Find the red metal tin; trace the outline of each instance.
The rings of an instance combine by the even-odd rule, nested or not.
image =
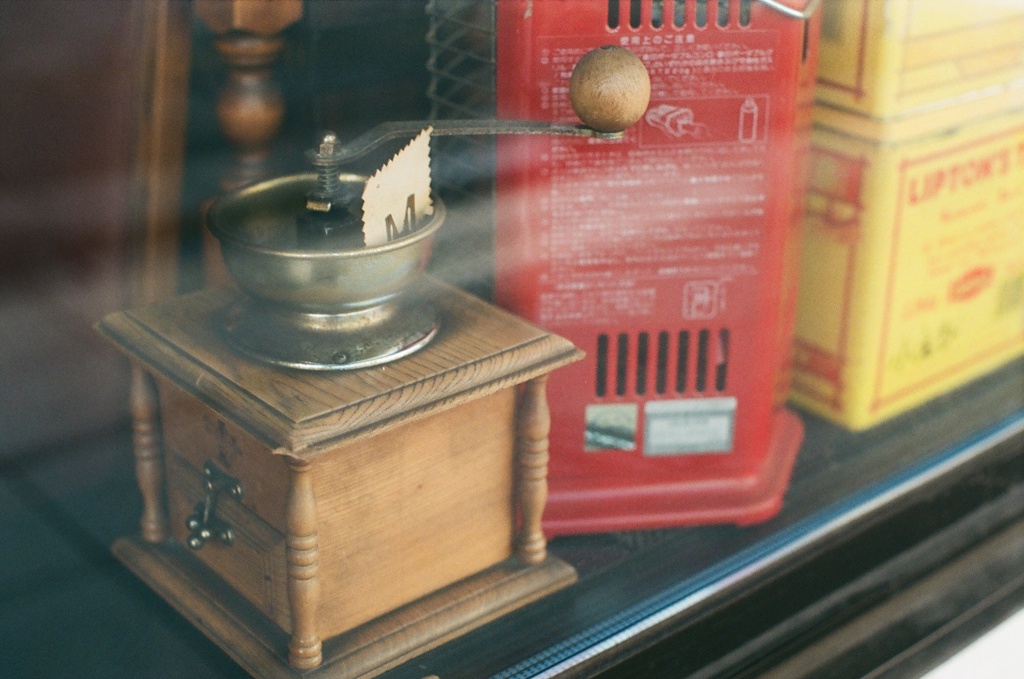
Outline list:
[[[588,50],[607,43],[626,46],[642,58],[652,76],[652,100],[645,117],[618,142],[547,137],[503,138],[498,142],[496,295],[499,303],[576,342],[589,358],[554,374],[550,384],[552,420],[549,502],[544,522],[549,535],[725,522],[748,524],[766,519],[778,512],[802,436],[802,424],[783,404],[788,389],[803,181],[816,53],[817,22],[785,15],[805,9],[802,0],[766,3],[761,0],[612,0],[499,0],[497,7],[497,111],[500,117],[574,121],[567,92],[572,65]]]

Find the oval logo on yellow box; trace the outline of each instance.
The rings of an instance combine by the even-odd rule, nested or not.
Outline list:
[[[979,294],[991,284],[994,277],[994,271],[991,266],[975,267],[961,276],[950,285],[948,296],[951,302],[961,302],[969,300]]]

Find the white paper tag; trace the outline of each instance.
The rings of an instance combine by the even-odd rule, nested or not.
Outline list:
[[[428,127],[421,132],[408,144],[367,180],[362,196],[364,242],[367,247],[382,245],[413,232],[422,226],[433,211],[431,196],[430,141],[432,128]]]

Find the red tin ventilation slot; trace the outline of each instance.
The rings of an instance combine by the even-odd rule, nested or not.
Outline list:
[[[680,28],[690,25],[699,28],[706,28],[714,17],[713,23],[721,28],[735,23],[744,27],[749,26],[751,19],[751,7],[754,0],[607,0],[607,24],[610,29],[619,29],[624,23],[632,29],[639,29],[645,22],[643,17],[648,17],[651,27],[659,29],[667,24]]]
[[[623,332],[612,335],[604,333],[598,335],[596,345],[595,370],[595,394],[598,398],[635,396],[646,396],[652,391],[661,397],[692,392],[700,394],[725,392],[727,388],[731,333],[729,329],[712,330],[707,328],[696,331],[684,330],[674,333],[663,331],[656,333],[642,331],[633,335]],[[695,344],[695,355],[691,355]]]

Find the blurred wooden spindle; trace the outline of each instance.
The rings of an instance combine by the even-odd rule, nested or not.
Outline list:
[[[234,149],[234,157],[230,167],[220,179],[221,191],[228,191],[270,177],[269,159],[271,143],[277,135],[284,119],[285,107],[280,87],[274,78],[273,67],[285,45],[282,32],[301,18],[303,10],[303,0],[196,0],[195,14],[216,35],[215,47],[228,68],[227,78],[220,91],[216,105],[217,117],[221,130]],[[229,280],[221,260],[217,241],[204,230],[204,267],[207,284],[222,285]]]

